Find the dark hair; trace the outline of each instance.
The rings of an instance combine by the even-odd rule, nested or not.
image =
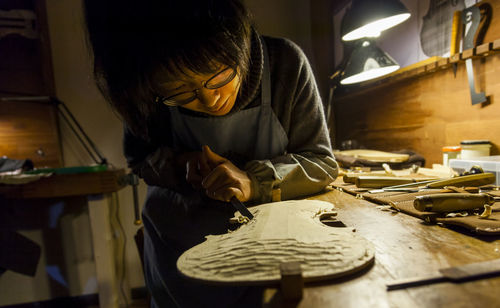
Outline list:
[[[147,138],[148,133],[145,120],[156,110],[154,99],[157,92],[157,81],[155,77],[159,73],[185,73],[186,69],[198,73],[208,73],[214,70],[213,61],[240,69],[242,78],[246,77],[250,61],[251,23],[249,14],[240,0],[145,0],[141,1],[119,0],[85,0],[84,5],[88,39],[93,58],[94,74],[97,85],[107,100],[132,130],[137,134]]]

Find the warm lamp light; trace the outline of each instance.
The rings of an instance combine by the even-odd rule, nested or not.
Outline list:
[[[342,21],[341,32],[342,40],[349,41],[367,37],[378,37],[381,32],[401,23],[409,18],[410,14],[406,7],[399,0],[383,0],[379,1],[375,0],[353,0],[350,9],[346,12]]]
[[[353,51],[348,61],[341,80],[340,83],[344,85],[358,83],[383,76],[398,70],[400,67],[394,59],[377,47],[373,41],[366,40],[359,43]]]

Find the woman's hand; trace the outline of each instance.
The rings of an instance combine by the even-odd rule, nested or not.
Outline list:
[[[229,202],[233,196],[243,202],[250,200],[252,195],[252,188],[251,181],[246,172],[241,170],[237,167],[229,160],[211,151],[211,149],[206,145],[202,147],[203,159],[203,163],[206,163],[205,167],[209,166],[210,172],[203,175],[203,179],[201,182],[202,187],[205,189],[207,196],[213,199]]]

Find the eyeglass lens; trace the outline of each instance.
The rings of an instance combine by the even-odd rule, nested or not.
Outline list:
[[[229,67],[213,76],[208,80],[204,83],[204,87],[208,89],[216,89],[224,86],[233,80],[236,75],[236,70],[231,67]],[[166,105],[174,106],[186,104],[194,100],[197,96],[197,90],[186,92],[180,93],[166,98],[160,97],[156,99]]]

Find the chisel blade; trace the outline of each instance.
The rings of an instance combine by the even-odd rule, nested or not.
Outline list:
[[[233,197],[235,196],[231,197],[230,202],[234,207],[235,209],[239,211],[241,215],[245,216],[250,220],[254,218],[254,217],[250,211],[246,208],[244,204],[235,197]]]
[[[397,280],[387,284],[387,291],[402,289],[410,287],[420,286],[425,285],[441,282],[443,282],[447,280],[447,278],[442,275],[438,275],[434,276],[424,277],[419,277]]]
[[[439,270],[439,274],[427,277],[420,277],[398,280],[388,283],[387,284],[387,290],[393,290],[441,282],[448,281],[457,282],[483,278],[488,278],[500,275],[500,258],[487,261],[474,263],[458,266],[441,269]]]

